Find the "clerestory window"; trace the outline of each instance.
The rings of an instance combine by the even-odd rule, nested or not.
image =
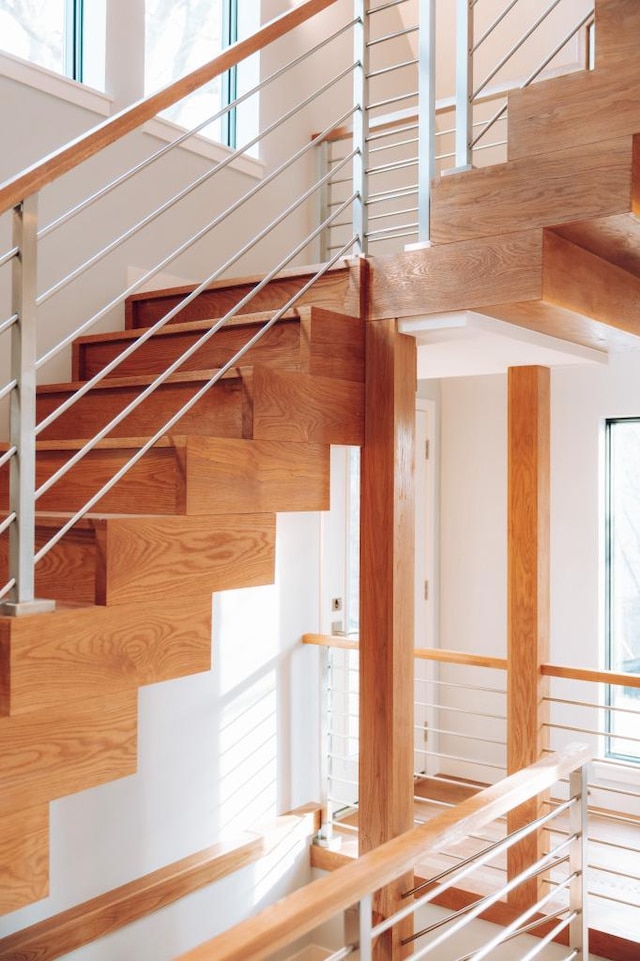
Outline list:
[[[606,641],[606,667],[614,671],[640,675],[640,418],[610,419],[606,424],[606,533],[605,537]],[[640,733],[637,726],[637,710],[640,688],[610,686],[607,691],[607,755],[627,760],[640,761]]]
[[[0,0],[0,48],[13,55],[78,81],[83,81],[83,47],[84,43],[83,0]]]

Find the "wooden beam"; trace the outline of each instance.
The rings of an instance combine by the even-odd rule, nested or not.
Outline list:
[[[366,335],[365,440],[362,452],[361,494],[360,644],[360,790],[359,813],[360,851],[361,855],[411,828],[413,818],[413,687],[414,495],[414,434],[416,374],[415,340],[398,334],[395,319],[368,323]],[[374,908],[385,917],[397,909],[401,891],[408,886],[401,877],[379,894]],[[380,958],[402,957],[398,942],[382,939],[377,951]],[[398,939],[400,932],[394,930],[393,938]]]
[[[516,367],[508,371],[508,571],[507,600],[508,616],[507,772],[511,774],[537,761],[544,746],[543,699],[547,685],[540,672],[540,664],[548,660],[549,608],[550,391],[550,371],[541,367]],[[542,855],[540,835],[533,834],[510,850],[508,856],[508,877],[514,877]],[[516,830],[542,814],[542,798],[534,798],[508,816],[508,831]],[[512,903],[525,907],[538,899],[539,880],[535,879],[516,888],[509,897]]]

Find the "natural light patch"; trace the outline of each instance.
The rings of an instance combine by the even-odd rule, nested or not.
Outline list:
[[[276,670],[272,668],[250,684],[239,687],[237,693],[227,701],[222,710],[220,734],[220,773],[219,796],[220,827],[224,836],[233,836],[251,827],[258,820],[276,814],[278,762]]]
[[[214,606],[214,633],[215,641],[214,662],[219,678],[220,694],[224,696],[251,678],[277,655],[279,650],[280,623],[278,594],[274,584],[261,587],[226,591],[216,595]]]

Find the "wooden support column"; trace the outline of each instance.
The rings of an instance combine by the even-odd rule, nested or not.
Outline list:
[[[397,333],[396,320],[369,321],[366,332],[365,442],[362,451],[361,498],[360,643],[360,766],[359,831],[361,855],[411,828],[413,824],[413,765],[414,466],[416,351],[414,339]],[[411,875],[379,893],[373,907],[378,914],[386,917],[400,906],[400,894],[413,885]],[[399,959],[408,953],[400,947],[400,938],[411,932],[411,928],[382,937],[375,950],[375,959]]]
[[[549,616],[550,466],[550,371],[541,367],[516,367],[508,370],[508,584],[507,595],[508,617],[508,744],[507,748],[508,774],[513,773],[538,760],[546,744],[545,711],[544,699],[548,682],[541,674],[540,665],[548,660]],[[536,832],[509,850],[508,873],[511,878],[536,861],[542,853],[542,832]],[[543,797],[538,797],[519,808],[508,817],[508,831],[514,831],[544,813]],[[525,907],[539,899],[541,880],[536,878],[517,888],[510,896],[512,904]]]

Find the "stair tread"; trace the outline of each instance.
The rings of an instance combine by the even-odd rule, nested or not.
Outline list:
[[[90,389],[93,390],[112,390],[121,387],[144,387],[149,385],[157,379],[157,374],[139,375],[129,375],[122,377],[105,378]],[[221,368],[177,372],[166,378],[162,383],[167,384],[198,382],[210,380]],[[86,381],[73,381],[39,385],[37,389],[38,394],[61,393],[72,393],[86,385]],[[221,380],[241,380],[244,373],[250,368],[238,366],[227,371],[222,375]]]
[[[122,340],[135,341],[152,327],[138,327],[134,329],[126,329],[98,334],[87,335],[77,338],[74,343],[82,345]],[[212,317],[207,319],[167,324],[154,333],[153,337],[173,336],[194,331],[207,330],[222,318]],[[226,321],[221,329],[232,327],[245,327],[259,326],[270,320],[276,314],[274,310],[242,314],[238,314]],[[300,320],[300,314],[299,310],[292,309],[284,313],[279,319],[277,323]]]

